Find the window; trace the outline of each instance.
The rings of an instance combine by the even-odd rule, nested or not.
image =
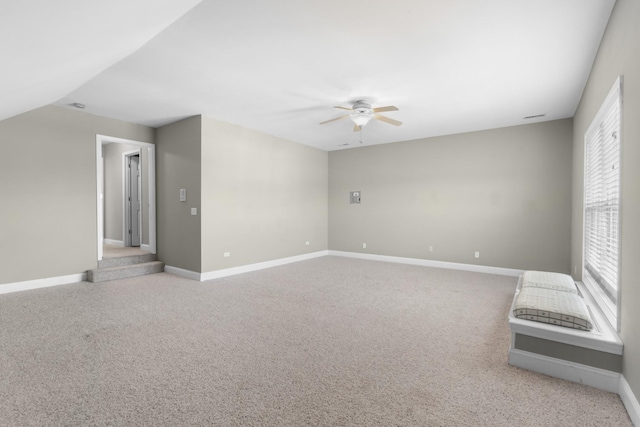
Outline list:
[[[617,323],[617,310],[619,295],[619,277],[618,273],[620,224],[620,153],[621,81],[619,77],[585,135],[584,215],[584,281],[592,287],[596,287],[596,294],[600,296],[601,307],[613,325]]]

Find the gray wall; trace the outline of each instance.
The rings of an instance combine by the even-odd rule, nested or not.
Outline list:
[[[167,265],[197,272],[201,272],[201,118],[196,116],[156,129],[156,187],[157,253],[160,260],[164,261]],[[179,189],[187,189],[187,202],[179,202]],[[191,207],[198,208],[198,216],[191,216]]]
[[[640,358],[640,264],[640,189],[640,85],[640,26],[637,21],[640,14],[640,3],[636,0],[617,0],[587,84],[574,118],[573,167],[572,264],[577,267],[576,278],[580,279],[582,267],[583,178],[584,168],[584,134],[619,75],[623,75],[622,144],[621,261],[620,279],[621,291],[621,337],[624,343],[623,374],[630,385],[636,397],[640,397],[640,370],[637,365]]]
[[[149,244],[149,220],[148,161],[148,150],[134,145],[115,143],[103,144],[104,170],[104,203],[105,207],[104,218],[104,238],[123,242],[123,203],[124,199],[123,188],[123,153],[136,150],[140,151],[142,187],[142,244]]]
[[[571,170],[572,119],[556,121],[339,151],[329,152],[329,249],[334,250],[367,253],[520,269],[537,269],[568,273],[570,268]],[[349,191],[362,191],[362,204],[349,204]],[[474,259],[474,251],[480,251],[480,259]]]
[[[53,106],[47,106],[0,122],[0,193],[3,199],[0,206],[0,284],[75,274],[97,267],[96,156],[96,134],[101,134],[153,143],[153,129],[146,127]]]
[[[209,118],[202,117],[202,271],[206,272],[303,254],[327,249],[327,152]],[[230,252],[230,257],[223,257],[224,252]]]

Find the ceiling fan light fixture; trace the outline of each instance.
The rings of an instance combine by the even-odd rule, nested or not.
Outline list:
[[[349,116],[351,119],[357,126],[362,127],[366,125],[373,117],[373,113],[357,113]]]
[[[379,120],[395,126],[399,126],[403,123],[401,122],[379,114],[380,112],[393,111],[398,111],[398,108],[394,106],[386,106],[374,108],[368,103],[363,100],[357,100],[351,108],[342,106],[333,107],[343,110],[351,111],[351,113],[347,114],[321,122],[320,125],[321,125],[349,118],[355,123],[354,132],[360,132],[371,119]]]

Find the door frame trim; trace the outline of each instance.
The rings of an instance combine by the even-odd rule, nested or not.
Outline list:
[[[104,178],[102,148],[103,143],[111,143],[128,144],[140,147],[140,149],[147,149],[148,159],[148,169],[149,181],[148,185],[149,203],[148,209],[149,221],[149,252],[155,254],[157,249],[156,236],[156,182],[155,159],[155,145],[150,143],[109,136],[106,135],[96,134],[96,187],[97,191],[96,196],[97,220],[97,260],[102,260],[103,256],[104,226],[104,197],[103,190]]]

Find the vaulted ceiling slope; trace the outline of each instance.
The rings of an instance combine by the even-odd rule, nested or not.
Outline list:
[[[74,102],[85,104],[87,112],[157,127],[188,116],[201,114],[325,150],[359,146],[359,139],[368,145],[573,117],[615,0],[397,0],[393,1],[343,0],[303,1],[281,0],[126,1],[96,2],[69,0],[61,11],[59,2],[38,1],[38,11],[21,1],[9,7],[15,17],[2,16],[12,28],[0,30],[4,40],[19,40],[16,47],[8,46],[5,58],[14,58],[0,83],[3,101],[0,118],[57,100],[62,107]],[[396,105],[400,110],[384,114],[404,124],[398,127],[372,120],[361,134],[352,132],[353,126],[347,119],[318,125],[344,112],[333,108],[362,99],[375,106]]]
[[[200,0],[120,0],[98,1],[76,0],[20,0],[16,1],[3,1],[0,5],[0,57],[2,61],[0,68],[0,120],[56,102],[100,73],[134,52],[197,4]]]

